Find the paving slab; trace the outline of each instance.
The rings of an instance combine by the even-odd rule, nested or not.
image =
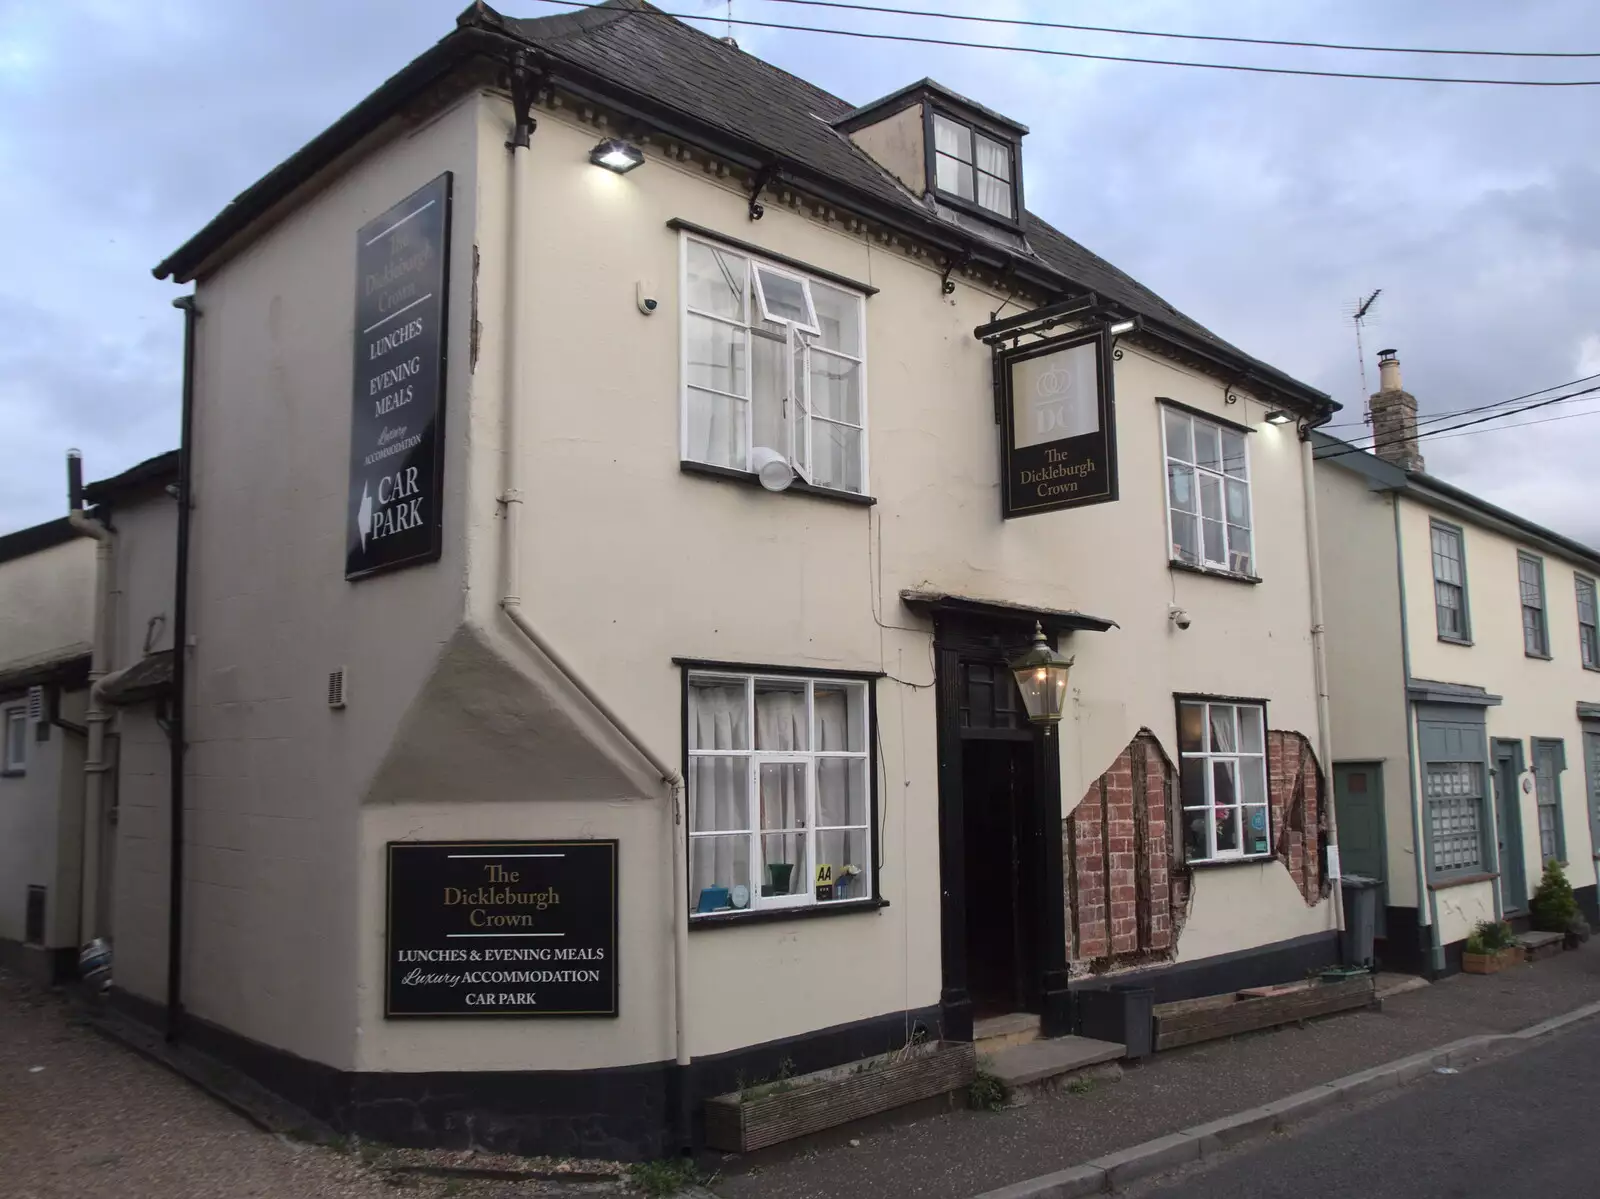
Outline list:
[[[1125,1051],[1124,1045],[1085,1037],[1068,1036],[1012,1046],[984,1056],[981,1063],[982,1068],[999,1079],[1009,1088],[1025,1087],[1072,1072],[1121,1058]]]

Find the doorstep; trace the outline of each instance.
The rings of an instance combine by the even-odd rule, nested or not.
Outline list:
[[[1551,932],[1531,931],[1515,936],[1515,943],[1523,952],[1526,961],[1531,963],[1562,953],[1565,938],[1562,933]]]
[[[1040,1040],[1041,1018],[1037,1013],[1017,1012],[983,1018],[973,1022],[973,1042],[978,1055],[992,1054],[1008,1048]]]
[[[1114,1064],[1126,1052],[1123,1044],[1076,1036],[1066,1036],[1015,1045],[980,1057],[980,1068],[1004,1084],[1014,1103],[1027,1102],[1032,1095],[1051,1092],[1074,1076],[1100,1067],[1099,1073],[1120,1073],[1120,1068]]]

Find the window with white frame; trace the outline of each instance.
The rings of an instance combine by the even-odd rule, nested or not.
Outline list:
[[[1171,407],[1163,407],[1171,561],[1243,575],[1255,575],[1252,504],[1246,434]]]
[[[870,682],[852,678],[730,673],[692,670],[687,677],[690,910],[692,917],[820,906],[874,897],[873,851],[875,815],[870,772],[872,721]]]
[[[958,197],[1005,218],[1015,217],[1013,148],[1010,143],[984,134],[970,124],[937,112],[933,117],[935,185],[939,191]]]
[[[1600,669],[1600,621],[1597,617],[1597,605],[1596,584],[1593,579],[1582,575],[1575,575],[1580,651],[1580,661],[1585,668]]]
[[[685,234],[683,241],[683,372],[682,455],[685,460],[745,472],[757,470],[758,450],[779,453],[803,480],[818,487],[856,493],[866,491],[865,357],[864,296],[786,266],[780,266]]]
[[[1549,657],[1548,628],[1545,607],[1543,562],[1538,557],[1524,553],[1518,553],[1518,568],[1525,650],[1526,655],[1536,657]]]
[[[1424,767],[1424,791],[1429,823],[1429,866],[1433,874],[1467,873],[1482,870],[1485,862],[1482,829],[1485,796],[1483,763],[1474,761],[1428,761]]]
[[[1180,789],[1185,860],[1190,863],[1266,856],[1272,851],[1264,734],[1265,714],[1262,704],[1183,699],[1178,705],[1180,764]]]
[[[21,775],[26,771],[27,713],[23,708],[5,710],[4,720],[3,773],[10,775]]]

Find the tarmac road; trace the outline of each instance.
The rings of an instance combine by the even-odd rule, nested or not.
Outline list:
[[[1529,1049],[1497,1058],[1453,1075],[1431,1075],[1384,1098],[1322,1118],[1202,1165],[1131,1187],[1130,1195],[1190,1199],[1318,1199],[1353,1196],[1363,1199],[1474,1199],[1478,1197],[1556,1199],[1600,1196],[1600,1021],[1590,1020]]]

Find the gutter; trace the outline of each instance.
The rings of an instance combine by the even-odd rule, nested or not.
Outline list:
[[[111,603],[115,564],[113,534],[104,522],[86,515],[84,508],[81,453],[75,449],[67,451],[69,522],[73,529],[96,540],[96,578],[92,651],[88,678],[89,696],[85,733],[87,737],[82,841],[80,858],[78,944],[87,945],[98,936],[105,788],[105,777],[110,768],[105,752],[106,724],[112,719],[100,693],[100,683],[106,674],[111,654]]]
[[[503,492],[499,498],[504,517],[503,594],[500,602],[507,619],[659,776],[670,803],[670,819],[666,824],[672,888],[666,907],[672,925],[676,1084],[675,1136],[682,1152],[690,1148],[688,981],[687,851],[680,772],[663,760],[591,686],[537,628],[523,610],[521,592],[521,521],[523,498],[518,471],[523,432],[519,413],[536,411],[531,388],[525,382],[526,354],[518,331],[525,327],[527,280],[532,277],[525,263],[531,225],[530,141],[537,122],[531,112],[537,88],[545,83],[522,54],[511,72],[516,122],[508,148],[511,155],[506,297],[506,380],[503,398]]]

